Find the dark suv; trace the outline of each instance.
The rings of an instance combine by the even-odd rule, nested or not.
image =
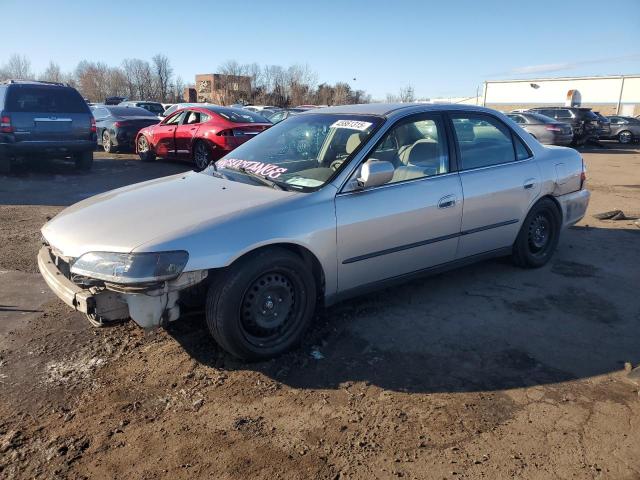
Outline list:
[[[576,145],[583,145],[589,140],[598,138],[602,129],[598,116],[593,113],[590,108],[582,107],[537,107],[530,110],[555,119],[560,122],[567,123],[572,126],[574,137],[572,142]]]
[[[0,83],[0,172],[8,172],[14,159],[18,157],[37,156],[72,158],[80,170],[89,170],[93,162],[93,152],[96,147],[96,132],[95,121],[86,102],[75,88],[59,83],[11,80]]]

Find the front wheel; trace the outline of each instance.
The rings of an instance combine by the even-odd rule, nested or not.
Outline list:
[[[618,134],[618,139],[619,143],[624,144],[628,144],[632,142],[633,138],[633,134],[629,131],[623,131]]]
[[[140,135],[137,140],[137,151],[140,159],[144,162],[149,162],[154,161],[156,157],[154,152],[151,149],[147,139],[144,135]]]
[[[299,342],[310,323],[315,309],[316,293],[316,283],[309,267],[298,255],[281,248],[272,248],[252,254],[236,262],[210,286],[206,304],[206,319],[211,334],[221,347],[238,358],[249,361],[264,360],[281,354]]]
[[[552,256],[558,244],[561,226],[561,214],[554,202],[548,198],[543,198],[533,206],[522,225],[513,247],[512,259],[516,265],[525,268],[537,268],[546,264]]]

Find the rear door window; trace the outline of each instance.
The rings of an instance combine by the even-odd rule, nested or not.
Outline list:
[[[15,86],[14,88],[10,88],[5,109],[13,112],[69,114],[74,113],[89,113],[88,107],[85,101],[75,89],[64,87],[55,88],[49,87],[27,86]]]
[[[456,113],[451,115],[461,157],[462,169],[466,170],[511,162],[517,159],[510,129],[500,121],[490,116],[471,113]]]

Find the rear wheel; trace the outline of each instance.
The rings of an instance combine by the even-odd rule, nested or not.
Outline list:
[[[205,141],[199,140],[194,144],[193,149],[193,160],[196,167],[196,171],[200,171],[206,168],[213,159],[211,149]]]
[[[102,136],[102,143],[103,149],[106,153],[110,153],[115,152],[115,149],[112,143],[111,136],[108,130],[104,130]]]
[[[618,139],[619,143],[624,144],[628,144],[632,142],[633,138],[633,134],[629,131],[623,131],[618,134]]]
[[[284,249],[272,248],[246,257],[230,267],[208,290],[206,308],[206,319],[210,332],[221,347],[238,358],[251,361],[267,359],[283,353],[299,342],[311,321],[315,309],[316,285],[310,267],[298,256]]]
[[[550,198],[543,198],[534,205],[525,219],[513,247],[512,257],[515,264],[524,268],[537,268],[546,264],[552,256],[558,244],[561,226],[561,215],[555,203]]]
[[[83,171],[88,171],[92,168],[93,160],[93,151],[85,151],[79,152],[74,154],[73,158],[77,169]]]
[[[156,159],[155,153],[151,149],[147,139],[144,135],[140,135],[137,141],[137,151],[140,158],[143,162],[150,162]]]

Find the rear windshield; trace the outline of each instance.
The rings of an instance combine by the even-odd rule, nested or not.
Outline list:
[[[535,122],[547,124],[550,123],[558,123],[555,119],[542,114],[536,113],[528,113],[525,115]]]
[[[122,107],[119,106],[115,107],[109,107],[108,109],[113,116],[123,117],[138,116],[143,116],[156,117],[153,113],[143,108],[139,107]]]
[[[251,111],[243,109],[227,108],[216,107],[207,109],[219,115],[229,121],[235,123],[272,123],[263,116]]]
[[[160,114],[164,113],[164,109],[161,104],[153,103],[139,103],[138,106],[147,110],[157,115]]]
[[[88,106],[82,97],[75,89],[66,87],[15,86],[8,89],[7,103],[5,109],[14,112],[39,113],[89,113]]]

